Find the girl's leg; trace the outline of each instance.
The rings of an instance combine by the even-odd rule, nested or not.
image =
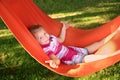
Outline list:
[[[120,50],[119,50],[114,53],[110,55],[98,55],[90,54],[92,55],[87,55],[84,57],[82,62],[90,62],[103,59],[117,54],[120,54]]]
[[[94,54],[105,55],[110,55],[114,53],[115,51],[120,50],[120,41],[119,43],[120,39],[120,31],[118,31],[118,33],[110,40],[104,45],[103,46],[98,49],[100,50],[96,50],[98,51]]]
[[[120,37],[120,30],[114,37],[103,46],[95,53],[97,54],[88,55],[84,57],[83,62],[90,62],[102,59],[112,56],[118,54],[120,54],[120,47],[119,43]]]
[[[85,47],[86,48],[88,49],[89,54],[93,53],[99,49],[104,43],[104,40],[100,40],[102,41],[96,42],[90,45]]]
[[[93,53],[97,50],[104,44],[106,43],[118,33],[120,33],[120,27],[118,27],[118,29],[109,35],[105,38],[100,41],[94,43],[84,48],[87,48],[89,53]]]
[[[118,33],[120,33],[120,26],[116,29],[118,30],[116,30],[111,34],[107,36],[104,40],[104,45],[106,43]]]

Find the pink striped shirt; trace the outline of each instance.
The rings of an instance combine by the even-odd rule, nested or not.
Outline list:
[[[74,47],[69,47],[71,46],[67,47],[58,42],[57,38],[55,36],[51,35],[50,36],[50,43],[48,44],[42,45],[43,49],[48,56],[52,54],[56,55],[57,58],[61,59],[62,62],[67,61],[68,61],[72,60],[73,56],[78,54],[78,51],[74,49],[76,48]],[[82,56],[82,54],[81,49],[80,51],[79,49],[79,54],[80,52]]]
[[[68,48],[64,46],[60,43],[58,41],[56,37],[52,35],[50,35],[50,43],[48,44],[42,45],[43,49],[47,55],[51,55],[52,54],[56,55],[57,58],[61,59],[67,54],[68,50]]]

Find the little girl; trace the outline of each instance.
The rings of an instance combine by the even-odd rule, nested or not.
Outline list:
[[[35,25],[29,28],[30,31],[36,39],[40,44],[45,52],[51,59],[52,60],[48,60],[44,62],[46,63],[50,63],[48,64],[53,68],[58,68],[59,64],[62,62],[66,64],[76,64],[84,62],[89,62],[102,59],[107,57],[112,55],[98,55],[92,54],[88,55],[89,53],[93,53],[97,50],[104,44],[114,36],[119,30],[119,28],[114,32],[106,38],[98,42],[96,42],[84,48],[80,48],[72,46],[67,46],[67,47],[61,44],[64,42],[66,33],[66,29],[70,27],[69,26],[68,24],[63,24],[63,26],[59,37],[55,37],[54,35],[50,34],[49,34],[42,28],[43,27],[39,25]]]

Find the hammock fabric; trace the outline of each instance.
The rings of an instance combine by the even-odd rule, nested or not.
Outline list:
[[[41,64],[51,70],[57,73],[65,76],[74,77],[79,77],[88,75],[101,70],[116,63],[116,62],[120,61],[120,55],[118,54],[104,59],[91,62],[87,63],[82,63],[74,65],[69,65],[61,64],[58,69],[54,69],[49,66],[49,65],[45,63],[45,59],[46,60],[50,59],[48,57],[43,51],[41,47],[34,38],[28,30],[28,27],[32,25],[39,24],[43,25],[43,26],[48,32],[57,36],[59,35],[62,25],[59,21],[56,20],[51,18],[44,13],[34,4],[32,0],[0,0],[0,16],[7,26],[11,31],[15,37],[29,54],[36,60]],[[71,45],[80,47],[84,47],[96,41],[98,41],[102,39],[113,32],[119,25],[120,27],[120,16],[117,17],[111,21],[97,28],[92,29],[88,30],[77,29],[72,27],[67,30],[67,35],[64,45]],[[110,40],[110,42],[104,45],[101,49],[96,52],[96,54],[100,54],[99,53],[102,49],[106,49],[108,47],[113,47],[113,48],[110,52],[110,53],[114,53],[116,51],[120,49],[120,39],[119,35]],[[104,54],[106,54],[105,52]]]

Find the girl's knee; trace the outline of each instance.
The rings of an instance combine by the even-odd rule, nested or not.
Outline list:
[[[93,58],[92,55],[88,55],[84,56],[84,57],[82,61],[84,64],[86,62],[90,62],[92,59]]]

